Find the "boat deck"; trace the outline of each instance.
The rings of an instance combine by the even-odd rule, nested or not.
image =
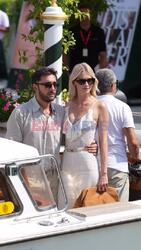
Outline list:
[[[97,216],[103,214],[108,214],[122,212],[129,210],[127,211],[131,211],[135,209],[141,211],[141,206],[134,204],[137,202],[132,202],[128,203],[124,202],[115,202],[117,203],[112,204],[114,203],[109,204],[99,205],[89,207],[73,209],[72,209],[68,211],[74,212],[78,211],[77,212],[84,215],[88,217],[93,216]]]
[[[69,210],[69,212],[75,215],[76,214],[85,217],[87,222],[91,221],[91,222],[96,229],[96,227],[100,227],[116,224],[121,224],[126,222],[127,223],[133,222],[139,220],[141,221],[141,201],[136,201],[132,202],[127,202],[129,203],[120,202],[108,204],[92,206],[90,207],[86,207],[74,209]]]

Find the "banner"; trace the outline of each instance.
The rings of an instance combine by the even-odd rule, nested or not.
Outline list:
[[[140,0],[107,0],[107,2],[111,5],[105,13],[101,14],[98,18],[98,20],[105,32],[106,38],[107,49],[107,53],[109,61],[109,68],[111,68],[115,73],[116,74],[119,81],[123,81],[124,80],[127,67],[130,54],[131,48],[133,41],[134,33],[136,25],[139,10],[140,6]]]
[[[35,7],[26,1],[23,1],[22,9],[21,10],[19,22],[18,27],[16,34],[16,38],[12,55],[11,66],[9,76],[9,87],[14,88],[18,91],[25,88],[27,84],[28,79],[27,78],[27,70],[33,66],[36,62],[38,58],[37,57],[37,51],[36,51],[38,48],[43,49],[43,44],[38,43],[34,43],[26,39],[24,39],[23,35],[29,35],[31,30],[34,26],[36,24],[36,20],[31,17],[30,13],[33,9]],[[21,60],[22,57],[25,60]]]
[[[13,54],[11,66],[11,68],[18,69],[24,69],[24,70],[28,69],[33,66],[36,62],[37,58],[37,55],[36,48],[41,48],[44,46],[39,43],[34,44],[34,43],[24,39],[23,36],[23,35],[27,35],[28,36],[32,27],[36,24],[36,20],[30,17],[30,11],[33,10],[34,7],[30,4],[28,2],[24,1],[22,7],[17,31],[15,44]],[[20,55],[27,57],[27,60],[24,62],[20,60]]]

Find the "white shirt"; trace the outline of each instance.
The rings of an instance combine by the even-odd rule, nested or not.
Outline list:
[[[52,102],[51,106],[52,108],[52,114],[48,118],[44,115],[42,110],[35,97],[34,97],[27,102],[20,105],[16,108],[14,110],[9,118],[7,125],[7,129],[6,138],[27,144],[36,147],[38,150],[39,154],[51,154],[55,155],[59,162],[59,154],[60,144],[62,129],[62,123],[64,116],[64,108],[61,106]]]
[[[9,19],[7,14],[1,10],[0,11],[0,27],[4,28],[8,28],[9,26]],[[4,32],[0,31],[0,40],[2,40],[4,36]]]
[[[126,146],[125,137],[123,133],[123,128],[135,128],[132,112],[129,106],[125,103],[119,100],[113,96],[111,95],[102,95],[97,98],[99,99],[106,104],[109,112],[109,117],[108,138],[108,167],[124,172],[128,172],[128,163],[126,151]]]

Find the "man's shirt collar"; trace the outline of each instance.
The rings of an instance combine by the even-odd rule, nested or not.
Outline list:
[[[32,99],[33,107],[33,112],[38,112],[36,111],[41,110],[41,107],[37,101],[35,95]],[[51,115],[56,115],[55,103],[51,102]]]

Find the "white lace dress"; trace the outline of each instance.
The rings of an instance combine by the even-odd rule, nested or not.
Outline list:
[[[62,178],[66,193],[68,201],[68,208],[72,208],[74,204],[76,199],[79,195],[82,189],[89,187],[93,187],[97,185],[98,180],[99,176],[98,165],[96,157],[92,153],[88,153],[88,152],[84,150],[84,147],[92,142],[95,138],[96,123],[93,120],[93,111],[91,110],[87,113],[79,120],[72,124],[69,119],[68,114],[68,109],[67,107],[66,112],[64,125],[65,141],[66,150],[65,150],[62,162],[61,173]],[[64,200],[59,187],[58,198],[58,204],[61,209],[64,205]]]

